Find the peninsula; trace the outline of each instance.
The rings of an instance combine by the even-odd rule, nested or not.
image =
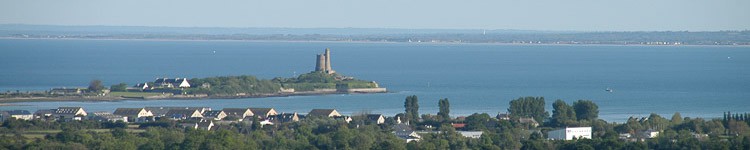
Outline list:
[[[251,75],[198,78],[158,78],[153,81],[147,81],[130,86],[126,83],[115,84],[108,88],[104,87],[99,79],[92,81],[87,88],[54,88],[48,91],[10,92],[0,93],[0,103],[31,101],[105,101],[135,99],[212,99],[270,97],[305,95],[339,94],[358,93],[385,93],[387,89],[379,86],[377,82],[362,80],[340,74],[332,69],[330,49],[326,49],[324,53],[317,55],[315,69],[311,72],[292,78],[277,77],[269,80],[265,79],[259,79]]]

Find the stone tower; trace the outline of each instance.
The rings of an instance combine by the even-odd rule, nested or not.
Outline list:
[[[331,57],[329,48],[326,48],[325,55],[326,67],[325,71],[329,74],[331,74],[335,72],[335,70],[334,72],[331,66]]]
[[[315,71],[319,71],[324,72],[328,74],[332,74],[336,72],[331,68],[331,58],[330,51],[327,47],[325,53],[321,54],[318,54],[316,58],[316,64]]]
[[[325,71],[325,59],[322,54],[318,54],[316,58],[316,66],[315,71]]]

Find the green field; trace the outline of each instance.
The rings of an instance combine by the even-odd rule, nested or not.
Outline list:
[[[158,96],[162,95],[162,93],[158,93],[140,92],[110,92],[109,94],[110,96],[121,97],[143,97],[154,96]]]

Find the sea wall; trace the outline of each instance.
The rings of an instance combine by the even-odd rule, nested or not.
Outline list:
[[[387,89],[385,88],[352,88],[348,89],[341,89],[340,92],[355,93],[382,93],[387,92]]]

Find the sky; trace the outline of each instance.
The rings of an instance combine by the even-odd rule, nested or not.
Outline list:
[[[220,0],[216,1],[198,0],[13,0],[0,0],[0,24],[76,25],[138,26],[199,27],[263,27],[286,28],[396,28],[419,29],[501,29],[563,31],[697,31],[746,30],[750,29],[750,0],[259,0]]]

